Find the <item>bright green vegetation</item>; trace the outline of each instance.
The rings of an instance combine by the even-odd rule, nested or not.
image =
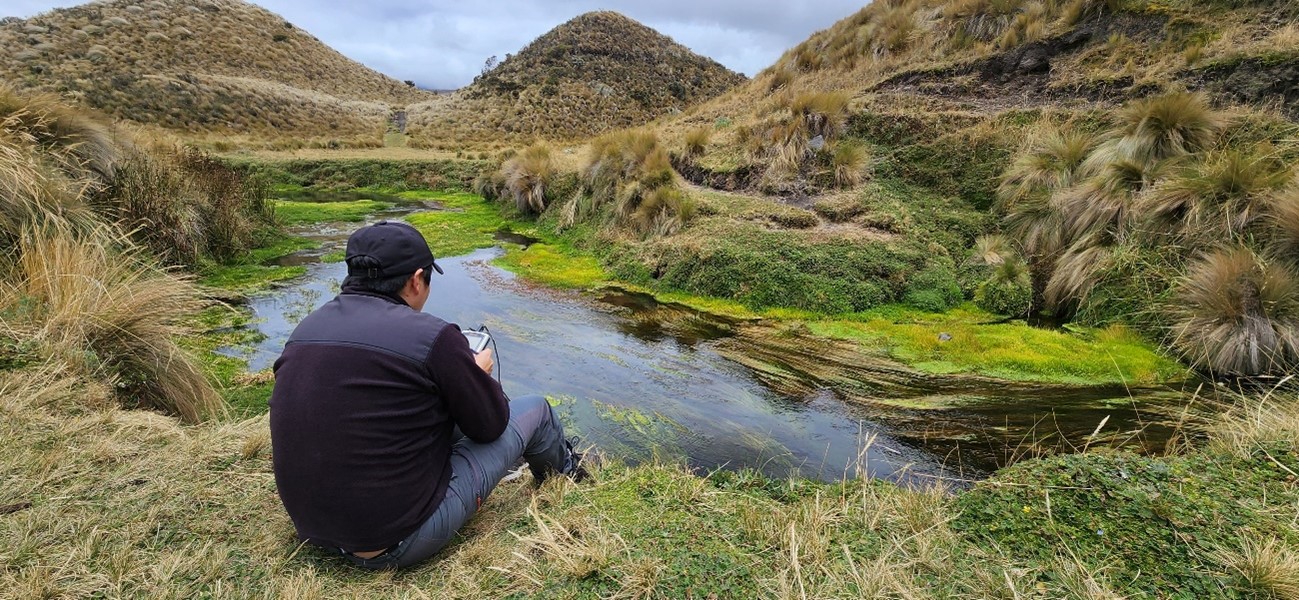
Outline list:
[[[517,232],[526,235],[531,234],[532,225],[520,222],[512,222],[503,216],[499,208],[484,201],[474,194],[463,192],[411,192],[405,197],[435,200],[448,210],[425,212],[411,215],[405,219],[422,232],[435,256],[455,256],[467,254],[477,249],[496,246],[495,233],[514,224],[526,229]]]
[[[272,201],[276,219],[284,225],[296,225],[329,222],[360,222],[370,215],[385,209],[392,208],[392,204],[371,200],[359,200],[347,202],[305,202],[285,200]]]
[[[1147,384],[1174,381],[1187,376],[1186,369],[1175,361],[1163,356],[1139,336],[1119,324],[1101,330],[1078,327],[1056,330],[1031,327],[1020,321],[1005,322],[968,304],[945,313],[927,313],[898,305],[835,318],[808,321],[808,327],[817,335],[857,342],[868,348],[885,350],[892,357],[924,371],[940,374],[969,373],[1010,380],[1086,384],[1119,383]],[[951,335],[950,341],[940,341],[941,334]]]
[[[314,243],[305,238],[280,234],[263,237],[263,243],[248,252],[236,261],[223,264],[207,264],[199,269],[200,276],[199,281],[202,285],[243,293],[264,289],[280,282],[291,280],[305,273],[305,267],[297,266],[281,266],[268,264],[275,259],[302,250],[313,247]]]
[[[599,261],[593,257],[578,253],[561,245],[541,244],[534,244],[526,248],[511,249],[506,255],[496,261],[499,266],[535,281],[549,286],[572,289],[592,289],[608,281],[608,274]]]
[[[277,283],[292,280],[306,273],[305,267],[297,266],[276,266],[253,264],[242,264],[238,265],[215,267],[198,281],[203,285],[241,292],[255,291],[268,288]]]
[[[240,310],[228,307],[212,307],[195,316],[189,326],[199,334],[185,339],[183,345],[200,359],[206,372],[213,378],[233,417],[237,419],[266,414],[273,381],[269,377],[248,373],[246,361],[219,353],[217,349],[228,348],[237,350],[260,341],[261,335],[249,327],[251,316]]]

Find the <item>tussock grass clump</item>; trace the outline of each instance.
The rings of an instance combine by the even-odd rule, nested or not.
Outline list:
[[[99,121],[95,115],[52,103],[48,98],[5,93],[0,93],[4,116],[0,116],[0,250],[10,259],[0,270],[0,331],[6,339],[19,339],[53,370],[84,382],[96,382],[120,405],[154,408],[194,422],[222,411],[221,400],[199,367],[172,341],[187,331],[178,324],[207,303],[191,281],[172,275],[159,264],[191,264],[232,258],[249,246],[256,232],[270,220],[264,186],[199,152],[164,142],[126,136]]]
[[[702,156],[705,152],[709,143],[711,135],[711,129],[707,127],[700,127],[689,130],[686,135],[684,141],[686,156],[693,157],[697,157]]]
[[[1272,538],[1261,540],[1245,539],[1238,551],[1221,550],[1217,555],[1218,559],[1232,570],[1239,579],[1239,583],[1233,587],[1256,598],[1272,598],[1280,600],[1299,600],[1299,552],[1281,540]]]
[[[502,167],[500,178],[503,182],[505,190],[512,196],[516,208],[522,213],[540,214],[547,209],[547,188],[556,173],[556,169],[552,156],[552,150],[549,145],[540,142],[530,146],[518,155],[507,160]]]
[[[1134,101],[1118,113],[1119,126],[1111,132],[1111,137],[1088,158],[1086,165],[1089,173],[1101,172],[1106,165],[1123,160],[1131,160],[1146,165],[1189,155],[1210,148],[1230,122],[1229,116],[1212,108],[1204,95],[1186,92],[1180,92]]]
[[[985,235],[976,239],[973,251],[969,261],[974,264],[995,267],[1004,263],[1017,255],[1009,239],[1003,235]]]
[[[95,114],[64,105],[47,96],[22,94],[0,87],[0,185],[9,200],[0,212],[10,239],[24,225],[52,216],[81,225],[105,220],[123,229],[169,262],[192,265],[204,259],[230,260],[251,246],[256,233],[270,221],[267,186],[257,178],[241,174],[200,151],[181,146],[169,140],[129,136],[102,123]]]
[[[1279,257],[1289,257],[1295,264],[1299,266],[1299,185],[1293,185],[1277,195],[1269,209],[1268,220],[1273,232],[1274,244]]]
[[[1153,220],[1184,233],[1207,235],[1214,239],[1237,239],[1268,213],[1268,207],[1274,200],[1274,195],[1291,181],[1294,172],[1274,156],[1250,154],[1239,150],[1229,149],[1224,151],[1208,153],[1201,161],[1181,169],[1146,197],[1141,208],[1143,213]]]
[[[1192,265],[1177,291],[1178,320],[1173,331],[1174,346],[1196,366],[1208,372],[1234,376],[1254,376],[1288,371],[1299,363],[1299,277],[1282,265],[1265,262],[1247,249],[1239,247],[1212,253]]]
[[[91,200],[99,212],[131,233],[138,240],[170,262],[191,265],[205,258],[230,261],[252,246],[256,232],[272,220],[272,210],[266,200],[270,190],[261,180],[238,173],[199,151],[161,142],[130,149],[116,168],[117,173]]]
[[[55,159],[60,168],[79,177],[93,176],[100,182],[110,180],[114,175],[114,166],[121,158],[122,141],[108,127],[81,111],[67,105],[55,96],[23,94],[6,85],[0,84],[0,118],[6,131],[21,133]]]
[[[865,148],[861,144],[853,143],[839,143],[834,146],[831,163],[836,185],[842,188],[850,188],[861,184],[867,177],[866,171],[869,160],[869,156]]]
[[[16,242],[18,237],[31,227],[43,225],[54,220],[88,226],[96,221],[95,216],[74,190],[81,185],[61,172],[41,162],[29,143],[15,139],[12,133],[0,132],[0,219],[0,244],[6,247]]]
[[[604,210],[615,223],[631,226],[643,236],[672,234],[680,230],[694,214],[694,202],[677,187],[676,176],[666,149],[660,144],[657,135],[647,130],[631,130],[604,135],[592,143],[590,154],[581,175],[584,191],[566,206],[562,221],[566,226],[588,218]]]
[[[1003,36],[1010,27],[1024,2],[1020,0],[955,0],[945,4],[942,9],[943,18],[958,26],[962,35],[985,42],[992,42]]]
[[[1095,137],[1073,129],[1052,127],[1031,137],[1030,141],[1004,174],[998,192],[1004,203],[1012,204],[1031,195],[1048,193],[1052,190],[1070,187],[1077,181],[1081,165],[1096,145]]]
[[[94,235],[79,234],[65,227],[52,225],[27,231],[16,246],[17,261],[0,288],[0,310],[5,328],[27,339],[38,340],[50,356],[71,367],[88,380],[101,380],[111,384],[120,400],[127,406],[144,406],[175,414],[191,424],[220,411],[223,403],[195,361],[172,341],[185,332],[178,322],[184,315],[195,313],[207,304],[193,283],[160,270],[126,240],[106,230]]]
[[[802,120],[807,134],[813,137],[820,136],[829,139],[841,134],[847,117],[850,96],[843,92],[805,92],[792,96],[785,106],[792,114]]]
[[[1004,175],[999,193],[1005,228],[1020,244],[1032,272],[1034,304],[1067,319],[1082,311],[1092,319],[1138,322],[1147,332],[1161,336],[1189,362],[1205,372],[1234,376],[1276,375],[1292,363],[1292,259],[1299,212],[1293,190],[1294,170],[1275,136],[1259,138],[1248,126],[1236,127],[1234,116],[1213,110],[1201,94],[1175,93],[1135,101],[1117,112],[1115,126],[1093,138],[1072,136],[1049,128],[1028,144]]]
[[[740,130],[740,137],[752,158],[770,162],[766,175],[766,187],[776,187],[781,183],[796,178],[827,174],[832,182],[842,187],[858,185],[865,177],[864,169],[868,158],[864,147],[858,144],[841,143],[849,114],[850,95],[842,92],[804,92],[784,94],[772,104],[770,114],[765,120]]]

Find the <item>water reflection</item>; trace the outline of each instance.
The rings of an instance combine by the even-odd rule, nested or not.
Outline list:
[[[502,251],[494,249],[441,260],[447,275],[436,277],[426,310],[465,327],[488,325],[498,345],[497,361],[507,394],[543,393],[557,400],[559,412],[574,434],[627,461],[663,458],[709,469],[751,467],[773,476],[796,474],[830,480],[861,475],[899,480],[948,476],[977,477],[1024,456],[1052,450],[1072,451],[1091,444],[1157,452],[1181,434],[1192,415],[1186,394],[1174,389],[1074,388],[923,375],[881,358],[788,331],[777,335],[757,325],[704,316],[682,306],[660,304],[648,295],[613,289],[589,296],[529,286],[488,263]],[[298,320],[335,295],[345,270],[341,263],[319,264],[320,257],[338,249],[355,224],[322,231],[323,249],[285,259],[307,265],[309,273],[289,286],[253,299],[250,304],[265,340],[253,347],[225,350],[246,357],[253,371],[269,368]]]

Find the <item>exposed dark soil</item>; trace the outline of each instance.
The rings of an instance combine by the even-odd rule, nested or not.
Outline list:
[[[711,170],[686,157],[674,155],[671,157],[673,168],[688,181],[702,187],[725,191],[743,191],[756,190],[765,173],[765,167],[753,165],[746,165],[734,171],[728,172],[722,172]]]
[[[1077,99],[1108,103],[1144,96],[1158,91],[1156,86],[1146,85],[1137,86],[1131,78],[1121,78],[1067,90],[1051,86],[1053,67],[1060,57],[1072,55],[1095,43],[1099,43],[1117,33],[1135,40],[1154,40],[1163,35],[1166,19],[1156,16],[1123,14],[1103,19],[1094,19],[1083,23],[1068,34],[1025,44],[1001,55],[934,70],[904,72],[888,79],[871,89],[876,92],[919,92],[951,99],[958,99],[996,110]]]
[[[1299,120],[1299,55],[1286,60],[1273,61],[1256,57],[1228,63],[1219,63],[1180,74],[1192,89],[1200,89],[1243,103],[1259,105],[1275,104],[1287,118]]]

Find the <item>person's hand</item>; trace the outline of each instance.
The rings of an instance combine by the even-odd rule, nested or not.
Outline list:
[[[485,372],[491,376],[494,366],[493,354],[491,349],[484,349],[484,350],[476,354],[474,358],[477,365]]]

